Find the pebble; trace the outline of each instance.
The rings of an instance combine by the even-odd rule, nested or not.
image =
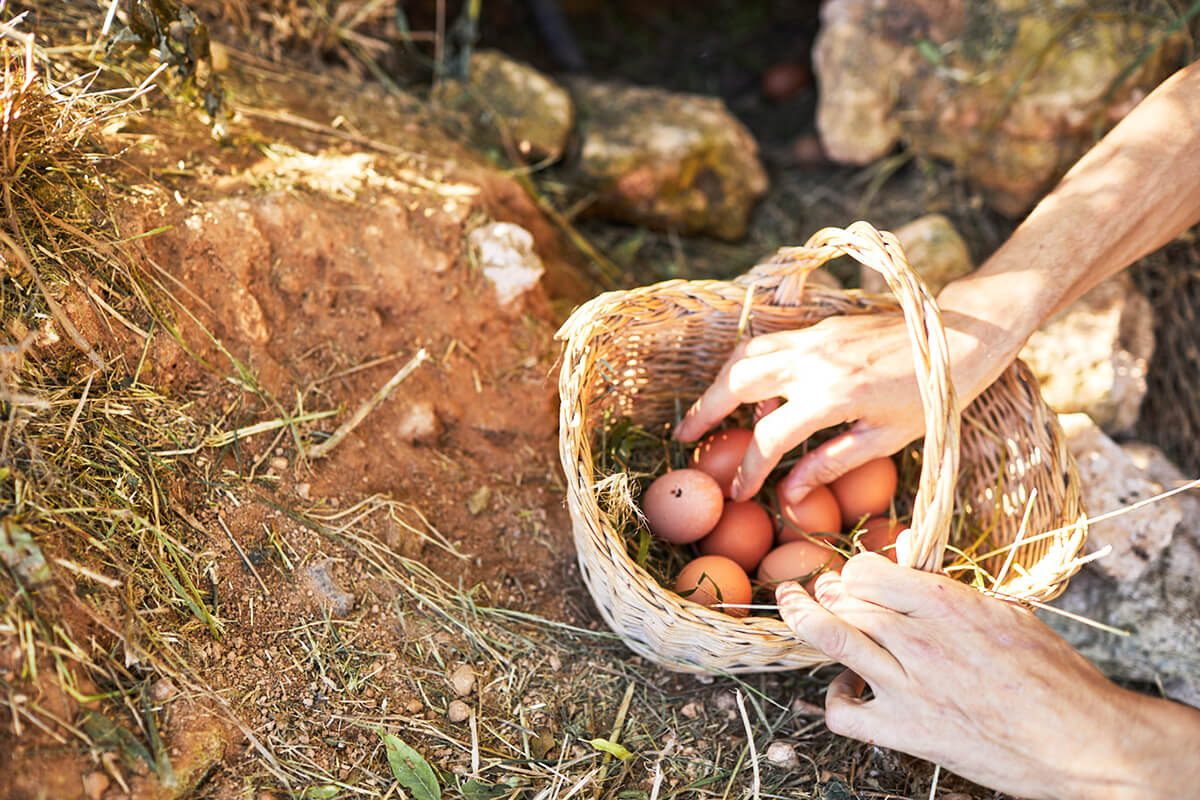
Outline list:
[[[288,465],[288,460],[284,457],[273,457],[270,461],[270,468],[276,471],[283,471],[287,469]]]
[[[466,721],[471,715],[471,709],[466,703],[460,700],[454,700],[449,704],[446,715],[448,720],[453,723],[460,723]]]
[[[177,690],[173,683],[167,678],[163,677],[153,683],[150,690],[152,699],[156,702],[161,703],[166,701],[175,696]]]
[[[766,754],[767,761],[776,766],[785,769],[793,769],[799,766],[799,760],[794,746],[785,742],[781,742],[777,741],[772,743],[767,749]]]
[[[419,713],[425,708],[420,700],[412,699],[405,706],[405,711],[412,716]]]
[[[90,773],[84,777],[83,781],[85,791],[89,800],[100,800],[111,784],[109,777],[104,773],[98,771]]]
[[[450,682],[456,694],[460,697],[464,697],[470,694],[474,690],[476,681],[476,676],[473,669],[470,664],[463,663],[456,667],[450,676]]]
[[[681,715],[689,719],[695,719],[699,714],[701,710],[700,704],[693,699],[683,706],[680,710]]]

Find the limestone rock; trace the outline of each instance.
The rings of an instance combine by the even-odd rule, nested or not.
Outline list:
[[[447,720],[453,723],[461,723],[467,721],[470,717],[472,713],[470,706],[461,700],[454,700],[449,703],[447,710]]]
[[[1200,707],[1200,493],[1193,491],[1171,497],[1179,510],[1179,524],[1175,526],[1170,543],[1148,562],[1136,580],[1116,580],[1095,564],[1085,566],[1054,605],[1132,633],[1130,637],[1122,637],[1045,612],[1040,616],[1104,671],[1113,677],[1146,682],[1161,681],[1168,697]],[[1156,447],[1133,442],[1121,448],[1132,463],[1143,469],[1145,478],[1169,489],[1182,483],[1185,477]],[[1121,524],[1131,517],[1125,516],[1112,521]]]
[[[870,20],[873,3],[868,0],[828,0],[821,10],[821,26],[813,48],[814,72],[819,89],[816,123],[825,154],[836,161],[853,164],[865,164],[887,153],[900,138],[901,130],[895,111],[902,81],[909,71],[898,63],[905,57],[905,48],[899,43],[873,33]]]
[[[894,231],[912,267],[922,278],[934,296],[948,283],[971,272],[973,267],[966,243],[948,218],[940,214],[929,214],[912,221]],[[872,269],[861,267],[861,288],[872,293],[885,294],[889,292],[886,282],[881,274]]]
[[[530,66],[493,50],[481,50],[472,54],[467,81],[448,80],[441,85],[438,96],[444,105],[463,112],[483,140],[527,161],[558,160],[565,150],[574,122],[574,107],[567,91],[559,84]]]
[[[1123,13],[1088,13],[1085,1],[1001,0],[973,3],[949,0],[830,0],[822,10],[822,27],[813,50],[819,90],[817,121],[825,150],[836,160],[863,164],[888,152],[899,137],[919,152],[948,159],[986,190],[993,206],[1012,217],[1024,213],[1094,141],[1096,133],[1118,120],[1172,69],[1176,38],[1167,41],[1117,83],[1141,45],[1171,21]]]
[[[451,674],[449,680],[456,694],[460,697],[464,697],[470,694],[474,689],[476,681],[476,676],[474,671],[470,664],[464,663],[458,666]]]
[[[1060,422],[1067,440],[1068,448],[1078,464],[1086,507],[1094,517],[1124,507],[1162,492],[1164,487],[1148,475],[1123,448],[1111,439],[1085,414],[1060,414]],[[1167,498],[1125,515],[1090,525],[1085,553],[1096,552],[1107,545],[1112,547],[1112,554],[1094,562],[1094,570],[1115,580],[1128,583],[1135,582],[1168,545],[1182,518],[1182,511],[1175,498]]]
[[[659,229],[669,229],[691,234],[704,233],[731,241],[744,235],[751,210],[768,186],[755,139],[719,99],[577,79],[570,88],[581,118],[580,135],[582,142],[578,162],[571,168],[571,179],[595,198],[588,212]]]
[[[1058,412],[1086,412],[1107,432],[1116,434],[1129,430],[1135,424],[1146,389],[1146,372],[1154,347],[1153,320],[1149,301],[1134,288],[1128,275],[1122,274],[1101,283],[1050,320],[1030,338],[1020,355],[1040,381],[1044,398]]]
[[[776,741],[769,745],[766,752],[766,757],[767,761],[778,768],[790,770],[795,769],[799,766],[799,760],[794,746],[788,743],[780,741]]]
[[[421,444],[430,442],[438,436],[441,428],[434,404],[427,400],[419,400],[410,404],[400,417],[396,425],[396,435],[405,441]]]
[[[493,222],[474,229],[468,236],[470,244],[476,249],[483,274],[494,284],[498,301],[502,308],[511,308],[519,297],[537,285],[544,271],[542,261],[534,250],[534,241],[530,232],[515,224],[504,222]]]

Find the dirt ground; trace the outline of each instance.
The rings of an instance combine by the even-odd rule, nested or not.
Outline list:
[[[160,580],[178,590],[162,599],[122,573],[98,528],[48,530],[38,542],[58,570],[83,570],[73,593],[51,584],[9,605],[55,609],[53,645],[33,646],[25,630],[0,622],[0,680],[10,714],[0,713],[0,799],[424,797],[395,781],[379,733],[398,734],[437,768],[446,798],[593,796],[596,800],[749,796],[823,799],[929,797],[933,765],[828,734],[817,709],[829,672],[699,680],[646,665],[604,629],[579,576],[558,462],[555,330],[571,308],[599,291],[587,259],[519,181],[434,125],[425,106],[320,52],[304,67],[280,68],[267,53],[231,47],[229,138],[218,143],[192,103],[166,100],[105,130],[106,176],[116,202],[105,235],[125,243],[148,295],[167,299],[165,314],[83,269],[56,288],[67,317],[141,396],[177,410],[157,417],[137,405],[106,404],[102,413],[138,419],[155,442],[135,470],[121,461],[112,429],[81,427],[76,446],[98,453],[131,497],[155,474],[181,526],[145,540],[131,572],[178,565]],[[927,163],[855,170],[810,160],[815,89],[808,83],[788,104],[764,100],[757,84],[764,69],[777,61],[807,59],[818,4],[719,4],[723,25],[692,3],[599,3],[567,2],[594,74],[722,95],[761,143],[774,183],[745,242],[726,244],[582,220],[576,229],[615,258],[628,285],[670,277],[728,277],[824,225],[866,216],[887,228],[933,210],[951,215],[979,257],[997,245],[1013,224],[989,211],[950,169]],[[547,275],[514,306],[503,309],[465,242],[465,233],[490,220],[513,221],[532,232]],[[482,42],[556,70],[520,4],[497,4]],[[88,402],[89,369],[65,341],[45,341],[33,353],[69,373],[70,390],[54,401],[68,408]],[[311,453],[423,348],[427,358],[323,458]],[[799,764],[750,773],[747,725],[753,742],[795,745]],[[1000,796],[943,773],[936,796],[951,800]],[[633,756],[611,759],[594,741],[619,741]],[[552,170],[533,184],[553,200]],[[113,665],[107,672],[78,667],[89,660]]]

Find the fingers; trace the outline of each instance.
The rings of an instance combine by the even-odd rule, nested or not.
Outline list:
[[[758,491],[785,453],[820,429],[830,424],[827,420],[817,417],[806,417],[798,412],[797,404],[789,401],[772,413],[762,418],[755,424],[751,441],[732,483],[731,494],[735,500],[748,500]]]
[[[735,410],[740,404],[769,399],[779,394],[781,378],[789,363],[787,352],[773,351],[758,355],[747,355],[746,351],[757,339],[746,344],[737,348],[710,386],[689,409],[675,431],[676,438],[682,441],[693,441]]]
[[[889,429],[868,427],[858,422],[850,430],[827,441],[804,456],[780,482],[778,490],[787,502],[797,504],[815,487],[830,483],[855,468],[876,458],[889,455],[905,443],[895,444],[892,440],[892,433]]]
[[[923,617],[933,617],[945,614],[950,605],[963,595],[976,595],[973,590],[946,577],[917,570],[894,563],[890,559],[875,553],[860,553],[848,560],[841,570],[840,586],[842,590],[857,599],[907,615]]]
[[[795,582],[784,582],[775,590],[782,620],[799,637],[811,644],[831,659],[844,664],[870,680],[894,677],[900,667],[891,655],[864,633],[819,604]]]

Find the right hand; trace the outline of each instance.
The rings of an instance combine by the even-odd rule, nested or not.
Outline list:
[[[1019,797],[1059,800],[1119,797],[1170,798],[1193,796],[1200,781],[1200,710],[1122,690],[1025,608],[987,596],[947,577],[899,566],[875,553],[863,553],[848,560],[841,571],[822,574],[816,581],[815,600],[796,583],[783,583],[776,591],[782,618],[795,634],[848,668],[831,683],[826,696],[826,724],[832,732],[901,751],[938,763],[967,779]],[[871,699],[861,697],[865,683],[873,690]],[[905,533],[896,546],[908,547]]]
[[[807,453],[778,485],[783,500],[797,502],[816,486],[830,482],[867,461],[892,454],[924,434],[923,408],[913,364],[912,346],[903,317],[899,313],[830,317],[808,328],[761,335],[745,341],[737,347],[712,384],[691,407],[675,431],[676,438],[686,442],[695,441],[743,403],[785,400],[755,423],[753,439],[733,483],[734,500],[752,498],[785,453],[819,430],[850,421],[853,427]]]

